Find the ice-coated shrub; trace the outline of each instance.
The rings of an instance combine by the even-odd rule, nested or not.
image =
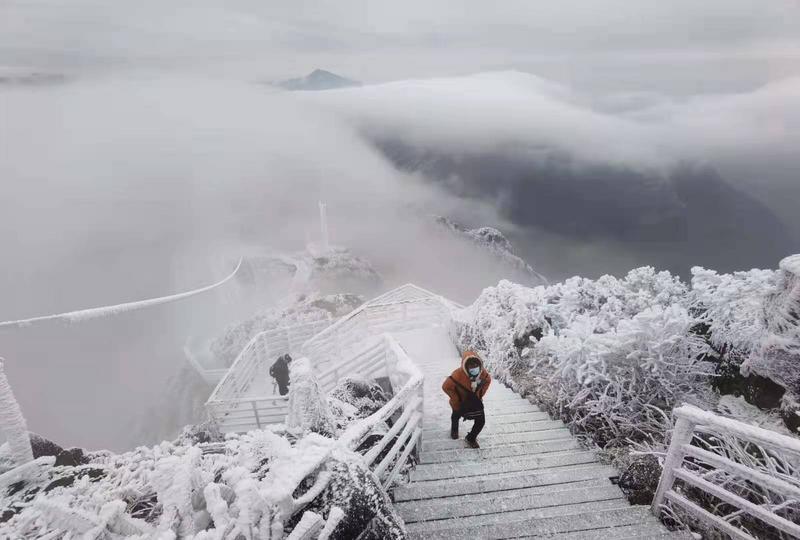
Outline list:
[[[481,350],[494,374],[512,382],[524,376],[529,391],[544,405],[579,429],[593,435],[601,444],[662,435],[671,406],[687,396],[696,401],[710,399],[706,390],[711,366],[701,358],[708,349],[704,339],[689,332],[699,321],[689,310],[686,301],[688,289],[676,276],[645,267],[632,270],[622,279],[606,276],[593,280],[577,277],[547,287],[527,288],[505,281],[484,290],[476,302],[458,315],[456,331],[460,347]]]
[[[628,319],[621,319],[616,328],[599,333],[595,321],[589,314],[575,317],[573,324],[559,332],[545,336],[531,354],[530,370],[550,372],[549,384],[555,389],[550,393],[556,400],[549,404],[583,431],[589,431],[597,442],[604,444],[629,438],[636,440],[658,433],[663,429],[663,418],[656,411],[667,413],[682,400],[708,400],[706,389],[711,366],[700,359],[707,347],[704,340],[688,332],[696,322],[684,307],[677,305],[662,307],[656,304]]]
[[[377,382],[355,376],[341,378],[336,386],[328,394],[329,401],[333,400],[337,400],[342,403],[348,404],[355,408],[355,418],[364,418],[378,411],[388,401],[388,397],[381,386]]]
[[[773,270],[753,270],[728,274],[722,274],[699,267],[692,267],[691,292],[688,299],[690,308],[708,328],[710,343],[719,351],[732,352],[734,357],[744,358],[759,344],[765,333],[764,314],[764,302],[769,295],[777,291],[777,272]]]
[[[163,443],[120,454],[97,452],[87,454],[88,463],[78,466],[54,466],[54,457],[43,457],[0,475],[0,538],[27,540],[43,538],[77,538],[188,539],[203,540],[279,538],[290,532],[305,509],[312,509],[326,519],[337,505],[347,514],[333,530],[332,538],[354,538],[363,532],[365,538],[403,538],[403,525],[392,510],[387,497],[357,455],[337,445],[335,440],[312,433],[292,442],[279,431],[259,430],[245,434],[228,436],[223,442],[196,444]]]

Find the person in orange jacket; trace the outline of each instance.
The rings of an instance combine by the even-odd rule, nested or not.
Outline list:
[[[465,351],[462,356],[461,367],[453,371],[451,375],[446,378],[442,386],[443,391],[448,395],[450,405],[452,409],[451,422],[451,439],[459,439],[459,429],[458,424],[460,419],[474,420],[472,428],[465,438],[468,445],[472,448],[480,448],[477,438],[485,424],[485,417],[483,403],[483,399],[491,383],[491,377],[484,367],[483,362],[475,351]]]

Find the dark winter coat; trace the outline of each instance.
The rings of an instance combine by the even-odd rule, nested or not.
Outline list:
[[[489,388],[491,381],[491,377],[484,367],[483,362],[475,352],[471,351],[465,351],[462,356],[461,363],[461,367],[453,371],[451,375],[445,379],[442,388],[449,398],[449,403],[453,411],[460,411],[464,402],[464,400],[468,398],[467,391],[474,393],[478,399],[482,400]],[[466,361],[471,358],[475,358],[480,364],[481,371],[476,379],[471,379],[466,369]]]
[[[277,360],[271,367],[269,371],[270,375],[275,378],[280,387],[286,387],[289,382],[289,365],[290,358],[288,354],[280,356]]]

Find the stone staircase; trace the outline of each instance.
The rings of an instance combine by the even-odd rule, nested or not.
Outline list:
[[[669,532],[650,512],[649,507],[631,506],[609,478],[617,474],[613,468],[599,462],[594,451],[583,448],[561,421],[555,421],[528,401],[494,380],[485,400],[487,423],[479,438],[481,450],[467,449],[463,438],[472,423],[461,423],[461,440],[451,440],[449,434],[449,406],[440,386],[446,376],[460,364],[454,350],[452,356],[429,358],[420,367],[425,373],[425,414],[420,463],[410,474],[410,483],[395,489],[393,493],[396,508],[406,522],[410,538],[428,539],[481,538],[556,538],[565,540],[660,539],[691,539],[692,535],[682,532]]]

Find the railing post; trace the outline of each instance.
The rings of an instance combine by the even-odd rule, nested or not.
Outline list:
[[[287,342],[287,348],[290,353],[290,354],[294,355],[290,329],[290,326],[286,326],[285,329],[286,338]]]
[[[255,417],[256,421],[257,428],[261,429],[260,419],[256,405],[256,402],[253,400],[251,403]]]
[[[420,413],[420,425],[424,427],[424,378],[421,384],[420,382],[419,391],[419,400],[418,409]],[[424,432],[421,429],[420,433],[415,450],[415,457],[418,463],[422,450]]]
[[[692,438],[695,425],[693,422],[686,418],[678,416],[672,433],[671,440],[664,462],[662,474],[652,504],[652,510],[657,516],[660,512],[660,508],[663,503],[665,495],[672,487],[675,477],[675,471],[680,468],[684,457],[682,447],[690,443]]]
[[[342,361],[344,357],[343,356],[340,333],[337,331],[338,332],[334,332],[334,336],[336,351],[338,358],[339,361]]]

